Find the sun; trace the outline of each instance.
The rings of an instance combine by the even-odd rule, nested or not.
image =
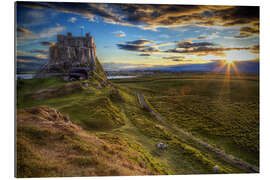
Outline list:
[[[226,59],[225,63],[226,62],[228,64],[232,64],[233,62],[233,60],[231,59]]]

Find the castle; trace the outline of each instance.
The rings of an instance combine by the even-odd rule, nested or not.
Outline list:
[[[97,59],[96,52],[96,46],[93,37],[88,33],[86,33],[85,37],[80,37],[72,36],[72,33],[68,32],[67,35],[57,35],[57,42],[49,48],[48,63],[43,66],[40,70],[37,75],[37,77],[44,77],[52,76],[57,73],[64,74],[71,73],[74,69],[78,68],[82,69],[83,68],[89,71],[89,74],[94,74],[97,70],[97,64],[100,72],[104,73],[104,71]]]
[[[50,69],[56,69],[58,70],[59,68],[64,71],[68,71],[73,67],[89,67],[91,71],[95,71],[96,61],[96,48],[93,36],[92,38],[88,32],[85,37],[75,37],[70,33],[68,33],[67,36],[63,35],[58,35],[57,38],[57,42],[55,45],[50,47],[49,52],[49,59]]]

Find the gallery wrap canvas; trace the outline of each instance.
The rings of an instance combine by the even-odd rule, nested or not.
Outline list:
[[[43,2],[17,1],[15,5],[15,29],[16,101],[15,176],[19,178],[32,177],[76,177],[109,176],[172,175],[259,173],[259,51],[260,47],[259,40],[259,6],[164,4],[141,4],[77,2]]]

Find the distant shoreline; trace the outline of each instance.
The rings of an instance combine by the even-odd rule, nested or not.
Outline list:
[[[34,73],[19,73],[21,74],[16,74],[16,79],[33,79],[36,74]],[[138,76],[134,76],[120,75],[116,75],[114,76],[107,76],[108,79],[120,79],[131,78],[135,78]]]

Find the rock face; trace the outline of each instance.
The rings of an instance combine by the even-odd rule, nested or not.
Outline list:
[[[70,33],[68,33],[67,36],[63,35],[57,35],[57,43],[49,48],[49,58],[48,63],[41,68],[36,77],[47,77],[51,75],[54,76],[55,73],[68,73],[74,68],[85,68],[89,71],[89,75],[93,75],[94,73],[98,73],[103,76],[106,76],[104,71],[102,67],[98,61],[96,54],[96,46],[94,42],[94,38],[87,33],[85,37],[75,37]]]
[[[213,172],[216,173],[219,171],[219,166],[217,165],[216,164],[213,168]]]
[[[162,143],[158,143],[157,146],[158,149],[162,149],[163,150],[167,149],[168,146],[166,144]]]

